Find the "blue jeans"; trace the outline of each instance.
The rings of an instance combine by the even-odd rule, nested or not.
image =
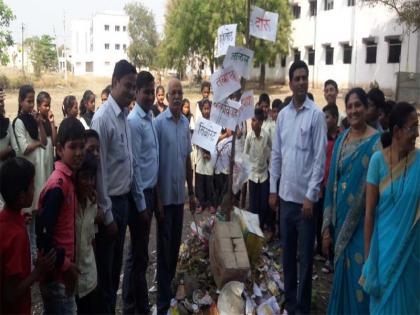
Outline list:
[[[313,258],[313,251],[315,235],[315,220],[313,217],[309,219],[302,217],[302,204],[293,203],[280,200],[280,207],[281,238],[283,246],[283,262],[285,286],[285,301],[288,314],[296,314],[294,313],[306,314],[310,314],[311,299]],[[297,265],[297,253],[298,249],[300,258],[299,265],[299,286],[297,283],[297,276],[298,272]]]
[[[169,307],[172,296],[171,287],[171,283],[175,275],[182,235],[184,204],[172,205],[164,206],[164,220],[162,223],[158,223],[157,230],[157,276],[158,288],[157,303],[158,315],[166,315]]]
[[[64,284],[57,282],[50,282],[46,283],[40,284],[40,290],[43,302],[44,310],[44,314],[75,314],[76,310],[75,296],[67,296],[65,293],[65,288]]]
[[[140,224],[138,217],[139,213],[133,200],[130,202],[129,219],[128,224],[130,229],[131,241],[125,260],[124,268],[123,291],[123,314],[148,314],[150,310],[149,306],[148,291],[146,276],[149,260],[148,252],[149,236],[152,216],[147,224]],[[144,195],[147,208],[154,212],[157,204],[157,197],[155,189],[144,189]]]
[[[112,212],[114,220],[118,228],[118,233],[116,237],[111,239],[106,232],[106,227],[102,224],[98,226],[99,230],[96,236],[96,257],[98,280],[97,292],[98,296],[97,307],[98,305],[98,313],[103,314],[115,314],[116,301],[119,284],[123,255],[124,243],[128,220],[129,198],[129,194],[119,196],[111,196],[112,206]]]

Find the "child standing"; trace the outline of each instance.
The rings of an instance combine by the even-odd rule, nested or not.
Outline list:
[[[42,118],[47,140],[47,144],[45,150],[41,150],[41,163],[42,161],[45,182],[53,171],[54,155],[54,147],[56,144],[57,133],[57,129],[55,125],[54,116],[51,110],[51,98],[48,92],[43,91],[38,94],[36,99],[37,105],[37,109]]]
[[[163,86],[162,85],[158,85],[156,89],[156,104],[153,105],[152,110],[154,118],[155,118],[161,113],[165,110],[166,110],[168,106],[164,104],[165,96],[165,90]]]
[[[191,112],[190,106],[190,102],[189,100],[185,98],[182,102],[182,112],[187,119],[188,119],[191,133],[191,137],[193,133],[195,128],[195,121],[194,116]]]
[[[94,291],[97,285],[97,272],[93,244],[95,236],[95,221],[98,211],[98,207],[96,201],[96,176],[98,165],[98,161],[95,156],[91,154],[87,154],[81,167],[77,172],[76,177],[76,192],[79,206],[76,216],[76,263],[80,273],[76,289],[76,296],[77,310],[78,314],[96,314]]]
[[[272,145],[269,135],[261,128],[264,120],[264,114],[261,108],[256,108],[254,116],[251,123],[252,131],[247,136],[245,143],[244,153],[249,155],[252,170],[249,179],[249,205],[250,211],[259,215],[260,225],[263,230],[267,226],[271,227],[276,222],[268,222],[267,217],[269,209],[268,201],[269,195],[269,187],[268,168]]]
[[[31,273],[31,264],[30,245],[25,225],[25,220],[21,210],[31,205],[34,197],[34,181],[35,169],[32,163],[22,158],[18,157],[7,160],[0,169],[0,191],[5,201],[6,205],[4,209],[0,212],[0,314],[31,314],[31,287],[38,277],[53,269],[55,259],[55,251],[52,250],[46,255],[39,254],[36,266]]]
[[[71,117],[63,120],[58,131],[57,142],[57,154],[60,160],[55,163],[55,169],[49,178],[41,193],[39,203],[39,213],[36,228],[38,241],[37,245],[40,250],[48,251],[52,248],[56,250],[57,258],[54,271],[40,281],[40,289],[46,314],[73,314],[75,310],[74,294],[78,276],[80,272],[76,264],[75,255],[75,220],[77,208],[77,201],[74,183],[74,175],[81,166],[83,161],[85,140],[85,129],[77,118]]]
[[[110,93],[111,93],[111,85],[106,86],[102,91],[101,94],[101,102],[102,104],[106,102]]]
[[[72,117],[77,118],[78,114],[78,103],[75,96],[71,95],[69,95],[64,98],[63,103],[62,109],[64,118]]]
[[[202,211],[207,209],[212,213],[216,213],[215,203],[214,184],[213,180],[214,168],[212,163],[211,158],[210,152],[199,147],[197,147],[196,165],[195,180],[195,193],[198,199],[199,203],[196,210],[197,213],[201,213]],[[210,119],[210,108],[211,104],[208,99],[203,101],[202,110],[203,118]]]
[[[34,111],[35,92],[32,86],[24,85],[19,90],[19,102],[18,115],[13,122],[13,128],[14,136],[12,139],[17,155],[26,159],[35,166],[35,192],[33,202],[31,206],[24,210],[32,219],[28,226],[28,232],[30,237],[32,258],[35,262],[37,252],[36,247],[35,218],[38,202],[39,194],[46,180],[45,173],[43,171],[42,150],[45,150],[47,142],[42,116],[38,113]]]
[[[195,111],[195,115],[196,119],[203,116],[202,113],[203,102],[206,100],[209,100],[211,88],[211,86],[210,82],[206,81],[203,81],[201,84],[201,90],[202,98],[199,102],[198,100]],[[211,107],[212,103],[210,100],[210,105]]]
[[[13,133],[12,129],[12,125],[9,119],[5,114],[5,101],[4,103],[5,96],[4,92],[0,86],[0,166],[9,158],[15,154],[12,147],[11,137]]]
[[[95,101],[96,97],[94,93],[90,90],[86,90],[84,93],[82,98],[80,102],[80,120],[85,128],[86,129],[90,129],[90,125],[95,111]]]

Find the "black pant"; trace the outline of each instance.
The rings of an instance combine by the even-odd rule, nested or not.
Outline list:
[[[147,314],[150,310],[149,305],[147,281],[146,276],[149,260],[148,252],[149,236],[152,218],[145,224],[140,224],[138,219],[139,213],[131,197],[130,204],[128,224],[131,237],[131,243],[125,259],[123,286],[123,314]],[[145,189],[144,192],[146,207],[152,211],[156,210],[157,202],[156,189]]]
[[[215,174],[214,177],[214,184],[215,198],[215,202],[217,206],[220,206],[223,200],[223,198],[226,193],[228,189],[228,175],[224,174],[220,173],[222,174]]]
[[[163,207],[164,215],[164,221],[157,224],[157,278],[158,286],[157,303],[158,315],[166,315],[170,305],[170,301],[172,297],[171,287],[171,283],[175,275],[182,235],[184,204],[178,205],[168,205]]]
[[[98,312],[96,305],[96,293],[97,295],[96,289],[80,299],[78,296],[76,296],[77,312],[78,315],[87,314],[97,314]]]
[[[322,237],[321,233],[322,233],[323,213],[324,198],[320,198],[316,204],[315,202],[314,209],[314,213],[316,225],[316,247],[315,254],[319,254],[322,255]]]
[[[268,179],[260,183],[256,183],[250,180],[249,181],[249,208],[251,212],[258,214],[260,222],[260,225],[262,229],[266,226],[272,227],[273,225],[275,228],[275,221],[270,222],[268,221],[269,215],[269,206],[268,202],[269,196],[269,181]]]
[[[215,203],[214,182],[214,177],[209,175],[203,175],[196,172],[195,185],[195,192],[197,199],[198,197],[199,205],[204,208],[213,206],[213,207],[217,204]]]

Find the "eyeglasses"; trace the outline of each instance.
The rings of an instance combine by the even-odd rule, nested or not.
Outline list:
[[[412,133],[413,134],[420,133],[420,127],[418,124],[417,126],[407,127],[403,126],[402,128],[408,132]]]

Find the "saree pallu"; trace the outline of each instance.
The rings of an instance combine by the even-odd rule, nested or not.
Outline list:
[[[324,210],[323,231],[327,228],[331,229],[334,242],[334,269],[333,286],[327,313],[332,314],[369,314],[369,298],[358,282],[361,274],[363,264],[364,244],[363,234],[365,209],[365,192],[367,171],[371,155],[380,148],[380,137],[379,132],[353,145],[352,149],[346,151],[347,147],[344,142],[350,130],[346,130],[337,140],[334,148],[324,204]]]
[[[361,281],[365,291],[371,295],[370,310],[371,314],[420,314],[420,230],[419,226],[420,210],[420,150],[413,150],[407,158],[400,161],[392,170],[392,177],[388,170],[386,177],[380,179],[378,204],[376,208],[374,227],[369,256],[364,266]],[[383,167],[389,168],[382,157]]]

